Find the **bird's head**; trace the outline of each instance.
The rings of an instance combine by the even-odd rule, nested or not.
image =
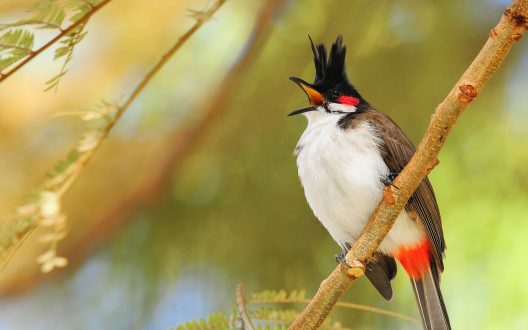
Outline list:
[[[356,112],[367,103],[365,102],[357,91],[348,80],[345,69],[346,48],[343,44],[342,37],[338,36],[331,49],[328,56],[324,44],[314,45],[310,37],[310,41],[313,53],[316,72],[315,82],[311,84],[297,77],[290,77],[290,79],[301,87],[308,97],[310,103],[309,107],[297,110],[288,114],[291,116],[312,111],[316,111],[330,115],[342,115]]]

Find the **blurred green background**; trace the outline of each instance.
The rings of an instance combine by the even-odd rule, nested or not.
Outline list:
[[[235,307],[235,284],[243,282],[248,291],[268,289],[304,289],[312,295],[321,281],[336,266],[333,256],[339,249],[308,208],[297,176],[293,149],[306,124],[302,118],[287,118],[285,114],[306,104],[305,96],[287,78],[293,75],[313,80],[314,72],[307,35],[329,44],[341,33],[348,48],[347,65],[350,79],[368,101],[394,118],[417,144],[426,128],[432,113],[480,49],[509,2],[500,0],[430,1],[316,1],[285,1],[271,22],[268,36],[229,94],[227,103],[217,119],[200,128],[201,141],[162,179],[163,192],[136,210],[131,193],[142,191],[174,146],[174,136],[202,120],[204,103],[209,102],[240,55],[264,1],[230,0],[176,55],[128,111],[65,199],[70,231],[58,251],[70,258],[70,266],[46,276],[39,273],[36,257],[46,249],[38,229],[18,251],[0,278],[0,329],[166,329],[185,320],[199,318],[215,311],[231,312]],[[440,164],[430,176],[442,213],[447,249],[442,288],[454,329],[526,329],[528,322],[527,240],[528,226],[528,151],[526,146],[528,117],[528,44],[525,40],[516,45],[498,73],[461,118],[440,155]],[[76,143],[85,128],[76,117],[50,118],[60,112],[91,109],[102,100],[122,100],[152,64],[192,23],[185,9],[201,9],[211,1],[140,0],[115,0],[90,19],[87,38],[76,49],[73,61],[57,92],[43,92],[45,82],[60,69],[49,51],[0,85],[0,213],[11,214],[27,193],[38,185],[45,172]],[[345,301],[366,304],[418,317],[414,296],[404,272],[400,271],[394,283],[395,296],[391,302],[384,301],[365,278],[359,281],[343,296]],[[362,329],[418,329],[408,322],[359,311],[336,309],[331,316],[347,326]],[[0,23],[26,17],[25,8],[33,1],[1,0]],[[113,228],[102,221],[120,204],[124,220]],[[44,43],[51,35],[40,31],[37,42]]]

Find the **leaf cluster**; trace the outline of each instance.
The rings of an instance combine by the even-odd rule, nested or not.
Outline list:
[[[229,315],[222,313],[214,313],[208,316],[207,319],[194,320],[186,322],[177,326],[176,330],[224,330],[251,329],[249,325],[244,323],[241,313],[247,314],[253,324],[254,330],[280,330],[287,329],[290,324],[298,317],[300,311],[295,309],[270,306],[268,304],[295,303],[306,303],[305,291],[265,290],[266,291],[255,292],[250,295],[252,299],[248,300],[247,305],[252,308],[241,311],[239,310]],[[350,330],[342,326],[340,322],[329,319],[322,325],[321,329],[332,330]]]
[[[113,114],[117,107],[115,104],[103,100],[94,110],[64,113],[57,115],[60,116],[70,115],[79,116],[86,124],[86,130],[84,134],[80,139],[76,147],[70,150],[65,158],[57,162],[53,169],[46,174],[47,179],[42,186],[43,189],[59,192],[73,175],[82,167],[87,154],[91,153],[101,141],[104,135],[104,132],[113,119]]]
[[[0,24],[0,74],[11,66],[36,52],[34,45],[35,36],[34,29],[40,29],[55,30],[60,33],[65,31],[63,26],[67,20],[71,25],[76,22],[90,12],[90,10],[101,0],[42,0],[32,5],[28,11],[32,14],[27,18],[8,23]],[[56,89],[61,78],[67,72],[66,68],[72,59],[75,46],[85,37],[86,33],[84,30],[85,24],[81,24],[74,29],[65,34],[60,42],[62,45],[55,50],[54,60],[64,59],[60,72],[52,78],[46,84],[46,90]]]
[[[37,261],[42,264],[42,271],[48,272],[58,267],[66,266],[67,260],[57,255],[57,242],[65,237],[67,228],[66,216],[62,211],[62,197],[69,189],[120,117],[156,74],[198,28],[202,26],[205,20],[200,19],[184,34],[162,58],[141,80],[122,106],[104,101],[98,110],[85,112],[75,111],[59,115],[79,115],[87,124],[87,130],[80,140],[75,148],[70,151],[65,159],[61,161],[49,172],[45,181],[33,194],[32,198],[28,202],[17,209],[17,213],[9,219],[7,227],[12,230],[0,231],[0,268],[7,263],[18,246],[38,224],[50,227],[54,231],[41,238],[42,242],[51,243],[48,252],[44,253]],[[56,87],[60,78],[66,73],[65,67],[71,59],[73,48],[83,39],[86,34],[83,29],[88,19],[98,10],[112,0],[41,0],[31,10],[44,11],[46,15],[34,16],[32,21],[21,21],[8,25],[3,24],[2,29],[12,29],[16,26],[35,24],[47,27],[55,25],[62,32],[53,39],[35,51],[31,50],[29,57],[11,70],[5,73],[0,70],[0,82],[37,55],[60,39],[63,46],[56,51],[56,58],[67,57],[59,75],[48,81],[48,89]],[[225,0],[217,0],[206,12],[209,17],[221,7]],[[68,18],[69,12],[72,12],[70,20],[78,20],[64,30],[58,25]],[[19,40],[7,32],[12,40]]]
[[[57,244],[66,236],[67,218],[62,211],[62,196],[75,179],[97,147],[101,144],[105,136],[105,132],[113,120],[117,105],[104,101],[92,111],[65,113],[61,115],[78,115],[86,123],[87,129],[75,148],[69,151],[66,157],[58,162],[51,171],[47,173],[45,182],[37,189],[33,193],[26,204],[18,208],[13,224],[20,222],[26,224],[37,222],[51,230],[45,234],[39,241],[49,244],[49,249],[39,257],[38,262],[42,264],[42,272],[48,272],[58,267],[63,267],[67,265],[67,260],[57,255]],[[10,258],[6,257],[0,260],[0,265],[5,263]],[[4,242],[2,246],[7,246],[9,242]],[[11,240],[18,240],[18,237],[12,237]],[[21,227],[16,232],[23,231]]]
[[[81,24],[66,35],[60,42],[62,44],[59,48],[55,49],[54,61],[63,58],[64,58],[63,64],[59,73],[47,81],[45,91],[48,91],[52,89],[57,90],[60,80],[68,71],[66,68],[71,61],[73,57],[74,48],[78,44],[83,40],[87,33],[84,29],[86,24]]]
[[[251,294],[251,300],[249,300],[249,303],[257,303],[261,302],[274,303],[302,303],[306,301],[306,292],[303,290],[298,291],[296,290],[289,291],[283,290],[265,290],[261,291],[255,292]]]
[[[32,53],[34,42],[34,36],[32,32],[25,29],[16,28],[8,30],[1,35],[0,36],[0,70],[2,70],[17,62],[26,56]]]
[[[235,329],[237,328],[233,316],[234,314],[230,316],[224,313],[212,313],[205,319],[196,320],[188,321],[184,323],[179,325],[173,329],[180,330],[222,330]]]

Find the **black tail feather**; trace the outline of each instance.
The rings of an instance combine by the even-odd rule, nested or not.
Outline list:
[[[382,296],[387,300],[391,300],[393,294],[391,284],[391,280],[395,277],[397,270],[396,264],[393,257],[377,252],[374,255],[373,259],[367,265],[365,274],[367,277]]]

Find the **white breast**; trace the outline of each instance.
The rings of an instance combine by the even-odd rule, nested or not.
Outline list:
[[[298,143],[296,150],[298,171],[308,202],[314,213],[331,235],[342,246],[345,242],[353,244],[357,240],[368,220],[382,198],[383,184],[380,179],[387,176],[389,171],[382,158],[378,148],[380,141],[371,125],[366,122],[359,123],[355,128],[343,130],[336,125],[340,115],[311,112],[309,124]],[[395,251],[401,244],[412,245],[420,240],[423,234],[415,222],[408,217],[406,212],[401,213],[393,228],[380,247],[380,250],[390,253]]]

